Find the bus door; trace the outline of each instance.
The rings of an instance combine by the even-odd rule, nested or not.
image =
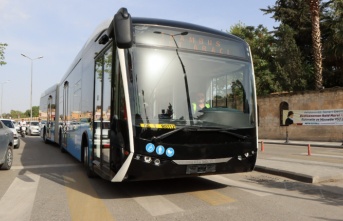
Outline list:
[[[48,98],[47,116],[46,129],[46,138],[50,139],[51,141],[51,130],[53,127],[52,122],[53,124],[52,113],[52,101],[53,99],[51,95]]]
[[[67,132],[68,124],[69,104],[68,100],[69,96],[69,83],[67,80],[64,84],[63,91],[63,95],[62,102],[63,100],[62,107],[62,122],[61,133],[59,137],[60,141],[59,143],[61,147],[66,148],[67,148]]]
[[[93,119],[91,128],[93,137],[92,154],[94,159],[93,163],[96,167],[94,168],[100,169],[101,173],[107,176],[111,176],[110,163],[110,130],[111,108],[111,90],[112,74],[111,76],[112,68],[112,47],[109,47],[106,49],[95,58],[95,68],[94,77],[95,81],[94,90],[94,96]]]

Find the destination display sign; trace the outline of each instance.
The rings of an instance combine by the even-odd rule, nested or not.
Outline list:
[[[210,53],[222,55],[228,55],[242,58],[246,59],[249,58],[249,50],[243,42],[236,41],[232,39],[227,39],[219,37],[215,37],[212,35],[201,35],[197,33],[193,33],[188,31],[180,32],[180,30],[165,29],[157,27],[137,26],[135,28],[135,39],[136,43],[149,45],[160,46],[172,47],[181,49],[185,49]]]

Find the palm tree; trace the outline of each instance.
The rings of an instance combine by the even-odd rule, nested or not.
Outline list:
[[[324,5],[329,9],[324,12],[321,22],[323,54],[324,59],[323,64],[323,75],[326,75],[323,79],[325,85],[330,87],[339,86],[343,86],[343,28],[343,0],[334,0],[326,2]]]
[[[309,4],[310,8],[311,17],[312,25],[312,33],[313,53],[314,57],[315,73],[315,86],[316,90],[319,90],[323,88],[322,77],[322,48],[321,41],[320,22],[320,18],[319,1],[321,0],[307,0]]]

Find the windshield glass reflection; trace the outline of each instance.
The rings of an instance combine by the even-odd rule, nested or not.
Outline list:
[[[203,53],[195,53],[191,51],[179,49],[175,52],[175,47],[167,48],[150,48],[138,46],[131,50],[132,62],[132,81],[136,81],[136,86],[133,91],[135,100],[132,108],[136,126],[143,124],[166,124],[171,123],[176,126],[187,125],[194,125],[224,127],[235,128],[246,128],[253,127],[255,122],[254,118],[252,76],[251,64],[247,61],[237,60],[227,57]],[[188,105],[187,99],[188,95],[192,105]],[[188,84],[185,80],[186,76],[188,80]]]

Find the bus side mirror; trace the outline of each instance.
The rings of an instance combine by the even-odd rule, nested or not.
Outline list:
[[[133,43],[133,39],[132,22],[131,16],[128,12],[126,8],[122,8],[118,10],[118,11],[115,15],[112,23],[112,27],[110,28],[114,28],[114,33],[116,43],[118,48],[129,48],[131,47]]]

